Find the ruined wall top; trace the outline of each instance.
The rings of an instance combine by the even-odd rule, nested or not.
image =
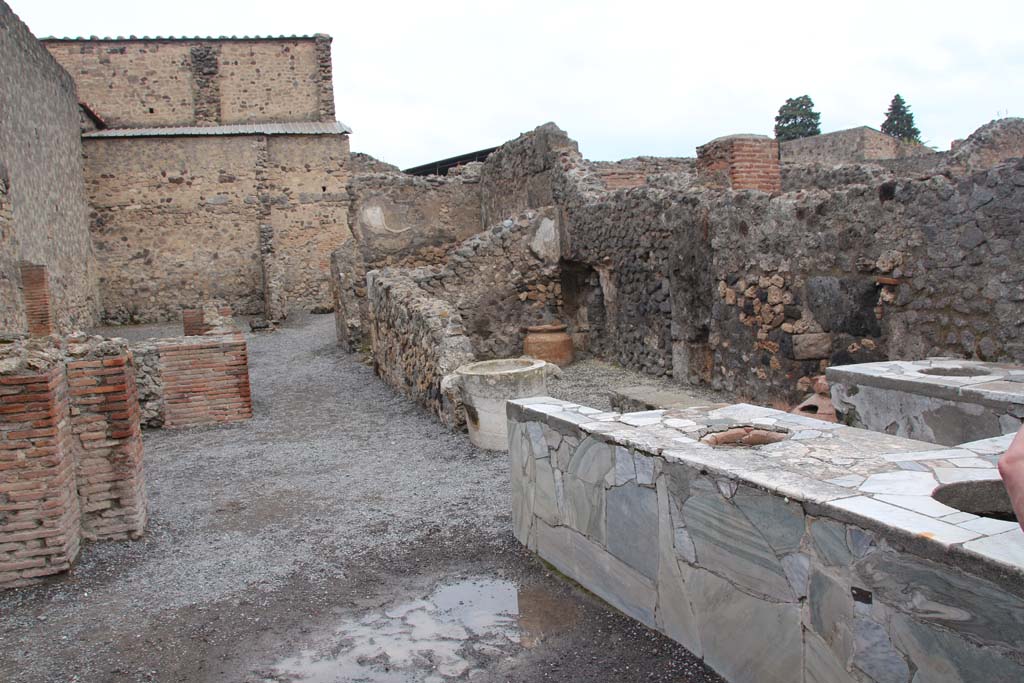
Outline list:
[[[841,164],[892,159],[933,156],[938,155],[935,151],[924,145],[903,142],[867,126],[859,127],[792,140],[782,141],[779,146],[782,163],[806,163]]]
[[[43,44],[74,79],[80,98],[111,127],[120,128],[335,120],[330,36],[319,34],[312,36],[253,38],[135,38],[43,39]]]
[[[965,140],[954,142],[952,151],[945,160],[945,166],[955,173],[967,174],[980,170],[990,168],[1007,160],[1017,158],[1024,158],[1024,118],[1015,117],[995,120],[980,127]]]

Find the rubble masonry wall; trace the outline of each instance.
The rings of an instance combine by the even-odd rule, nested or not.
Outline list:
[[[552,321],[562,302],[557,276],[558,250],[557,214],[552,208],[526,212],[468,240],[454,250],[446,265],[413,269],[387,268],[367,274],[371,345],[376,371],[385,382],[432,410],[446,424],[455,428],[465,422],[458,397],[442,390],[441,380],[459,366],[471,361],[520,356],[522,352],[523,327]]]
[[[368,327],[369,317],[366,296],[366,272],[378,268],[396,266],[412,268],[441,263],[455,246],[481,230],[479,174],[466,172],[444,176],[418,177],[396,171],[352,174],[347,187],[352,204],[349,214],[350,237],[340,244],[331,256],[331,278],[339,344],[351,351],[369,344]],[[376,171],[384,166],[369,166]]]
[[[329,36],[320,35],[308,38],[199,40],[187,39],[95,40],[77,39],[48,39],[42,43],[74,78],[80,96],[111,128],[204,125],[300,121],[334,121],[334,109]]]
[[[55,328],[65,332],[97,323],[99,309],[96,263],[88,231],[86,195],[83,180],[78,104],[73,80],[31,34],[6,3],[0,2],[0,80],[4,85],[3,115],[0,119],[0,331],[19,333],[27,330],[20,272],[21,261],[47,267]]]
[[[176,320],[182,308],[196,308],[209,299],[225,299],[239,314],[261,314],[271,303],[278,318],[292,308],[330,307],[329,253],[349,236],[347,181],[348,138],[344,135],[216,136],[86,139],[86,179],[92,212],[91,231],[99,261],[104,321],[119,323]]]

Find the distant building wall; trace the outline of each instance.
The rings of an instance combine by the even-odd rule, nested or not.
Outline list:
[[[80,98],[113,128],[130,127],[205,125],[291,121],[330,121],[334,119],[333,92],[329,35],[305,37],[253,39],[157,39],[123,40],[48,39],[42,42],[77,83]]]
[[[779,144],[781,161],[785,163],[811,163],[834,164],[934,156],[938,159],[939,154],[924,145],[901,142],[897,139],[866,126],[797,139],[784,141]]]
[[[60,332],[95,323],[98,312],[95,260],[88,233],[87,210],[82,171],[79,110],[73,80],[47,52],[5,3],[0,2],[0,75],[2,111],[0,118],[0,331],[21,332],[27,330],[21,279],[21,261],[47,267],[54,325]]]
[[[239,314],[262,314],[269,298],[280,308],[275,318],[293,308],[330,307],[329,263],[331,250],[348,237],[347,163],[349,151],[347,135],[236,135],[85,138],[86,172],[92,215],[91,230],[100,264],[104,319],[115,323],[178,320],[182,308],[195,308],[210,299],[223,299]]]

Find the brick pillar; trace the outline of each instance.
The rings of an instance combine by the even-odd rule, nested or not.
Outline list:
[[[208,337],[203,341],[157,342],[164,392],[165,413],[164,428],[172,428],[244,420],[252,418],[252,410],[246,342],[241,334]]]
[[[202,309],[182,309],[183,332],[185,336],[199,336],[204,334],[209,329],[205,326],[204,319],[204,313]]]
[[[23,368],[0,376],[0,589],[33,583],[40,577],[66,571],[78,554],[80,539],[80,510],[75,488],[75,459],[68,404],[68,389],[64,367],[59,365],[44,371],[29,371]]]
[[[88,359],[68,360],[67,371],[71,400],[72,426],[78,448],[77,489],[82,515],[82,535],[89,540],[107,540],[136,539],[142,535],[146,521],[146,507],[143,472],[143,449],[137,387],[132,359],[126,348],[112,348],[107,341],[104,349],[90,353]]]
[[[29,334],[33,336],[47,336],[53,333],[53,326],[47,270],[45,266],[22,262],[20,266],[26,314]]]
[[[739,190],[752,189],[767,192],[777,192],[781,190],[781,170],[778,143],[775,139],[757,135],[734,135],[716,139],[698,148],[697,170],[699,182],[710,187]]]

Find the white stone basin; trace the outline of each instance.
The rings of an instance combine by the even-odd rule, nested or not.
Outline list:
[[[546,379],[553,366],[545,361],[530,359],[497,359],[466,364],[456,370],[452,382],[461,389],[470,439],[476,446],[489,450],[508,451],[508,440],[506,414],[506,402],[510,399],[526,398],[546,394]]]

